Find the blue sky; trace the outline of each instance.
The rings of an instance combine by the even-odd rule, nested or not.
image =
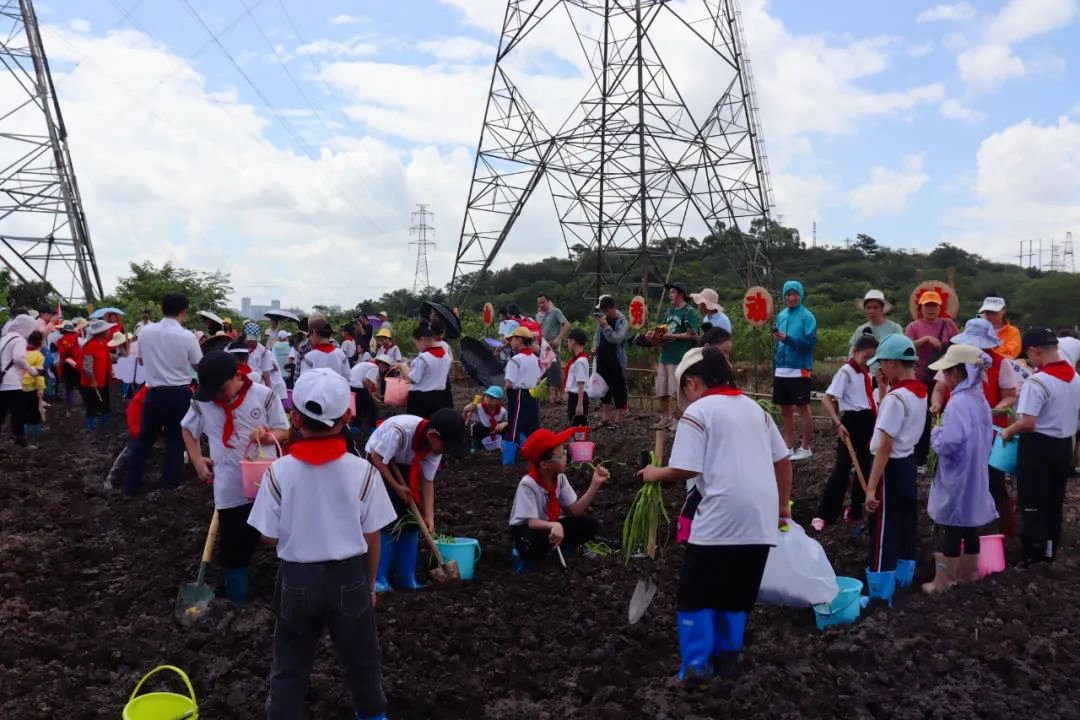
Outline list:
[[[172,260],[186,266],[230,271],[240,294],[305,306],[316,302],[348,304],[412,282],[414,258],[408,244],[409,213],[419,201],[433,205],[438,246],[431,257],[432,283],[444,285],[450,276],[504,2],[497,0],[332,1],[328,0],[189,0],[259,91],[255,92],[181,0],[39,0],[37,5],[71,137],[71,144],[102,273],[108,286],[131,259]],[[972,2],[742,0],[741,6],[758,90],[778,215],[809,239],[816,220],[819,243],[836,244],[863,231],[894,247],[925,249],[945,240],[998,259],[1015,257],[1019,239],[1057,237],[1080,228],[1080,165],[1079,0],[999,0]],[[539,96],[532,104],[559,124],[562,77],[575,72],[565,35],[553,32],[535,39],[540,51],[529,60]],[[536,210],[496,264],[559,254],[562,246],[552,215]],[[259,92],[289,127],[271,115]]]

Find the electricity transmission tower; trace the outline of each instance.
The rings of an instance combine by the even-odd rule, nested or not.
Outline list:
[[[104,296],[67,142],[67,133],[58,103],[32,0],[0,0],[0,60],[6,73],[0,72],[0,81],[4,89],[0,94],[0,259],[19,281],[45,281],[67,302],[90,303]]]
[[[551,195],[566,249],[577,262],[577,272],[593,276],[591,291],[631,283],[656,288],[669,276],[682,237],[725,233],[724,252],[746,285],[768,284],[770,266],[766,247],[744,232],[754,219],[768,219],[771,204],[766,157],[736,0],[508,0],[451,283],[452,302],[462,306],[503,247],[536,189],[543,185]],[[535,73],[536,58],[551,53],[551,44],[573,48],[573,59],[558,57],[565,65],[576,63],[583,78],[580,96],[548,78],[537,89],[524,87]],[[574,106],[557,110],[561,124],[548,126],[529,100],[550,109],[559,97],[579,97]],[[677,69],[690,78],[680,87]]]
[[[412,213],[412,226],[409,234],[415,234],[418,238],[409,244],[417,246],[417,259],[413,290],[413,294],[419,294],[427,290],[430,286],[427,256],[428,247],[434,247],[436,243],[427,239],[429,233],[434,235],[434,228],[427,223],[428,219],[433,218],[433,213],[427,211],[428,204],[417,204],[418,210]]]

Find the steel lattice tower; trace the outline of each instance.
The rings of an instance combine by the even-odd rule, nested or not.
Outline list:
[[[49,283],[63,299],[78,303],[92,303],[104,296],[67,142],[67,134],[46,57],[32,0],[0,0],[0,61],[7,73],[0,76],[5,91],[0,92],[0,260],[21,281],[43,281]]]
[[[768,173],[749,65],[734,0],[702,0],[676,3],[671,0],[508,0],[451,285],[454,303],[462,305],[501,249],[528,201],[541,182],[550,190],[568,251],[579,260],[578,271],[595,276],[594,290],[631,281],[655,285],[668,278],[677,249],[671,241],[687,231],[714,232],[722,227],[738,230],[735,246],[724,246],[729,260],[747,285],[768,283],[769,265],[766,249],[742,231],[753,219],[769,217]],[[555,131],[547,128],[514,81],[515,62],[539,27],[565,11],[583,56],[588,89]],[[682,95],[660,52],[672,48],[673,27],[685,38],[679,50],[692,46],[697,58],[709,63],[707,99]]]
[[[428,240],[428,233],[434,234],[434,228],[428,224],[427,220],[434,217],[433,213],[427,210],[428,204],[417,204],[418,210],[412,213],[413,224],[409,231],[418,237],[409,244],[417,246],[417,261],[414,279],[413,294],[424,293],[430,286],[427,253],[428,248],[437,245],[432,241]]]

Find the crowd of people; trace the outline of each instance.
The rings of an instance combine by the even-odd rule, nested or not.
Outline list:
[[[247,566],[260,541],[276,546],[280,567],[275,594],[277,620],[267,713],[270,718],[300,717],[316,642],[326,626],[338,648],[358,718],[379,718],[385,710],[372,608],[379,592],[415,589],[419,534],[436,530],[436,480],[445,458],[511,447],[528,465],[509,508],[508,539],[518,571],[544,563],[554,551],[569,553],[595,538],[600,528],[588,509],[609,476],[601,466],[579,496],[567,478],[567,444],[600,427],[617,427],[628,418],[627,349],[630,342],[658,349],[655,428],[676,434],[669,462],[640,470],[642,482],[684,482],[688,493],[681,515],[689,529],[677,597],[681,676],[691,682],[734,671],[775,534],[790,522],[792,464],[813,457],[812,375],[818,326],[801,282],[789,280],[771,331],[775,344],[773,392],[781,423],[738,388],[731,360],[732,325],[712,288],[693,293],[680,281],[666,287],[669,301],[662,323],[632,338],[630,324],[610,294],[598,298],[592,339],[542,294],[534,320],[512,304],[503,308],[492,352],[505,361],[504,383],[487,387],[460,411],[451,392],[453,356],[445,319],[433,312],[409,329],[417,354],[406,362],[387,316],[360,317],[335,331],[326,317],[313,313],[296,332],[247,320],[234,330],[231,319],[200,311],[206,330],[190,331],[188,298],[171,292],[162,298],[158,322],[146,311],[129,336],[118,310],[93,320],[62,320],[47,310],[12,317],[0,337],[0,413],[9,416],[15,442],[29,448],[40,433],[48,400],[72,407],[78,390],[90,432],[110,421],[112,384],[123,357],[134,367],[123,379],[132,436],[121,489],[126,499],[139,497],[150,449],[162,437],[166,450],[159,487],[177,487],[186,454],[199,478],[212,482],[226,597],[239,605],[247,599]],[[935,290],[919,294],[917,316],[905,328],[888,318],[891,308],[883,292],[871,289],[860,301],[867,320],[852,333],[849,357],[832,378],[820,401],[837,434],[836,459],[811,525],[818,532],[844,521],[866,536],[868,597],[891,605],[896,589],[913,584],[918,554],[919,474],[933,474],[927,512],[942,531],[932,580],[921,587],[932,594],[976,578],[980,528],[996,520],[1006,535],[1020,537],[1019,568],[1054,560],[1059,550],[1066,479],[1072,471],[1080,411],[1079,342],[1070,331],[1019,330],[1009,323],[1004,299],[989,296],[961,331]],[[1019,444],[1014,500],[1002,471],[988,464],[994,436]],[[253,495],[242,481],[241,462],[253,450],[279,455]],[[546,384],[548,403],[565,406],[565,426],[542,428],[539,389]],[[400,383],[409,386],[404,413],[384,403]]]

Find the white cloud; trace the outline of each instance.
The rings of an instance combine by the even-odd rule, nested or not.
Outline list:
[[[999,13],[990,21],[986,33],[986,40],[991,43],[1011,44],[1064,27],[1075,17],[1077,10],[1077,0],[1009,0]]]
[[[418,49],[441,60],[456,62],[473,62],[481,60],[493,62],[497,51],[497,47],[474,38],[458,36],[420,42],[416,45]]]
[[[1078,103],[1072,107],[1071,114],[1075,116],[1080,116],[1080,102],[1076,102]]]
[[[999,259],[1014,259],[1020,239],[1062,237],[1065,231],[1080,229],[1080,123],[1063,117],[1054,125],[1038,125],[1027,119],[983,139],[977,154],[977,173],[975,181],[976,204],[954,208],[945,218],[951,229],[941,239],[987,256]]]
[[[371,38],[358,36],[344,41],[338,41],[327,39],[317,39],[296,48],[296,54],[323,55],[329,55],[335,57],[364,57],[377,54],[379,48],[376,43],[371,42]]]
[[[966,106],[959,99],[951,98],[942,102],[940,106],[940,110],[943,117],[969,123],[976,123],[981,121],[986,118],[983,114]]]
[[[930,177],[923,169],[923,159],[921,155],[908,155],[903,158],[900,169],[893,169],[882,166],[876,166],[871,169],[870,178],[866,184],[852,190],[848,194],[848,203],[858,212],[858,217],[862,219],[879,216],[900,214],[906,211],[909,198],[926,184]]]
[[[84,33],[89,32],[91,28],[91,24],[88,20],[75,18],[69,21],[68,25],[73,30]]]
[[[932,53],[935,47],[933,42],[929,42],[922,44],[908,46],[906,50],[907,57],[916,58],[924,57]]]
[[[330,23],[336,25],[362,24],[370,22],[370,19],[362,16],[356,16],[343,13],[330,18]]]
[[[1011,79],[1024,76],[1027,70],[1024,62],[1014,54],[1008,45],[986,44],[962,52],[958,55],[957,60],[961,76],[968,87],[975,91],[990,92]]]
[[[961,22],[973,19],[978,14],[975,8],[970,2],[958,2],[960,3],[939,5],[919,13],[916,19],[918,23],[941,22],[939,21]]]

